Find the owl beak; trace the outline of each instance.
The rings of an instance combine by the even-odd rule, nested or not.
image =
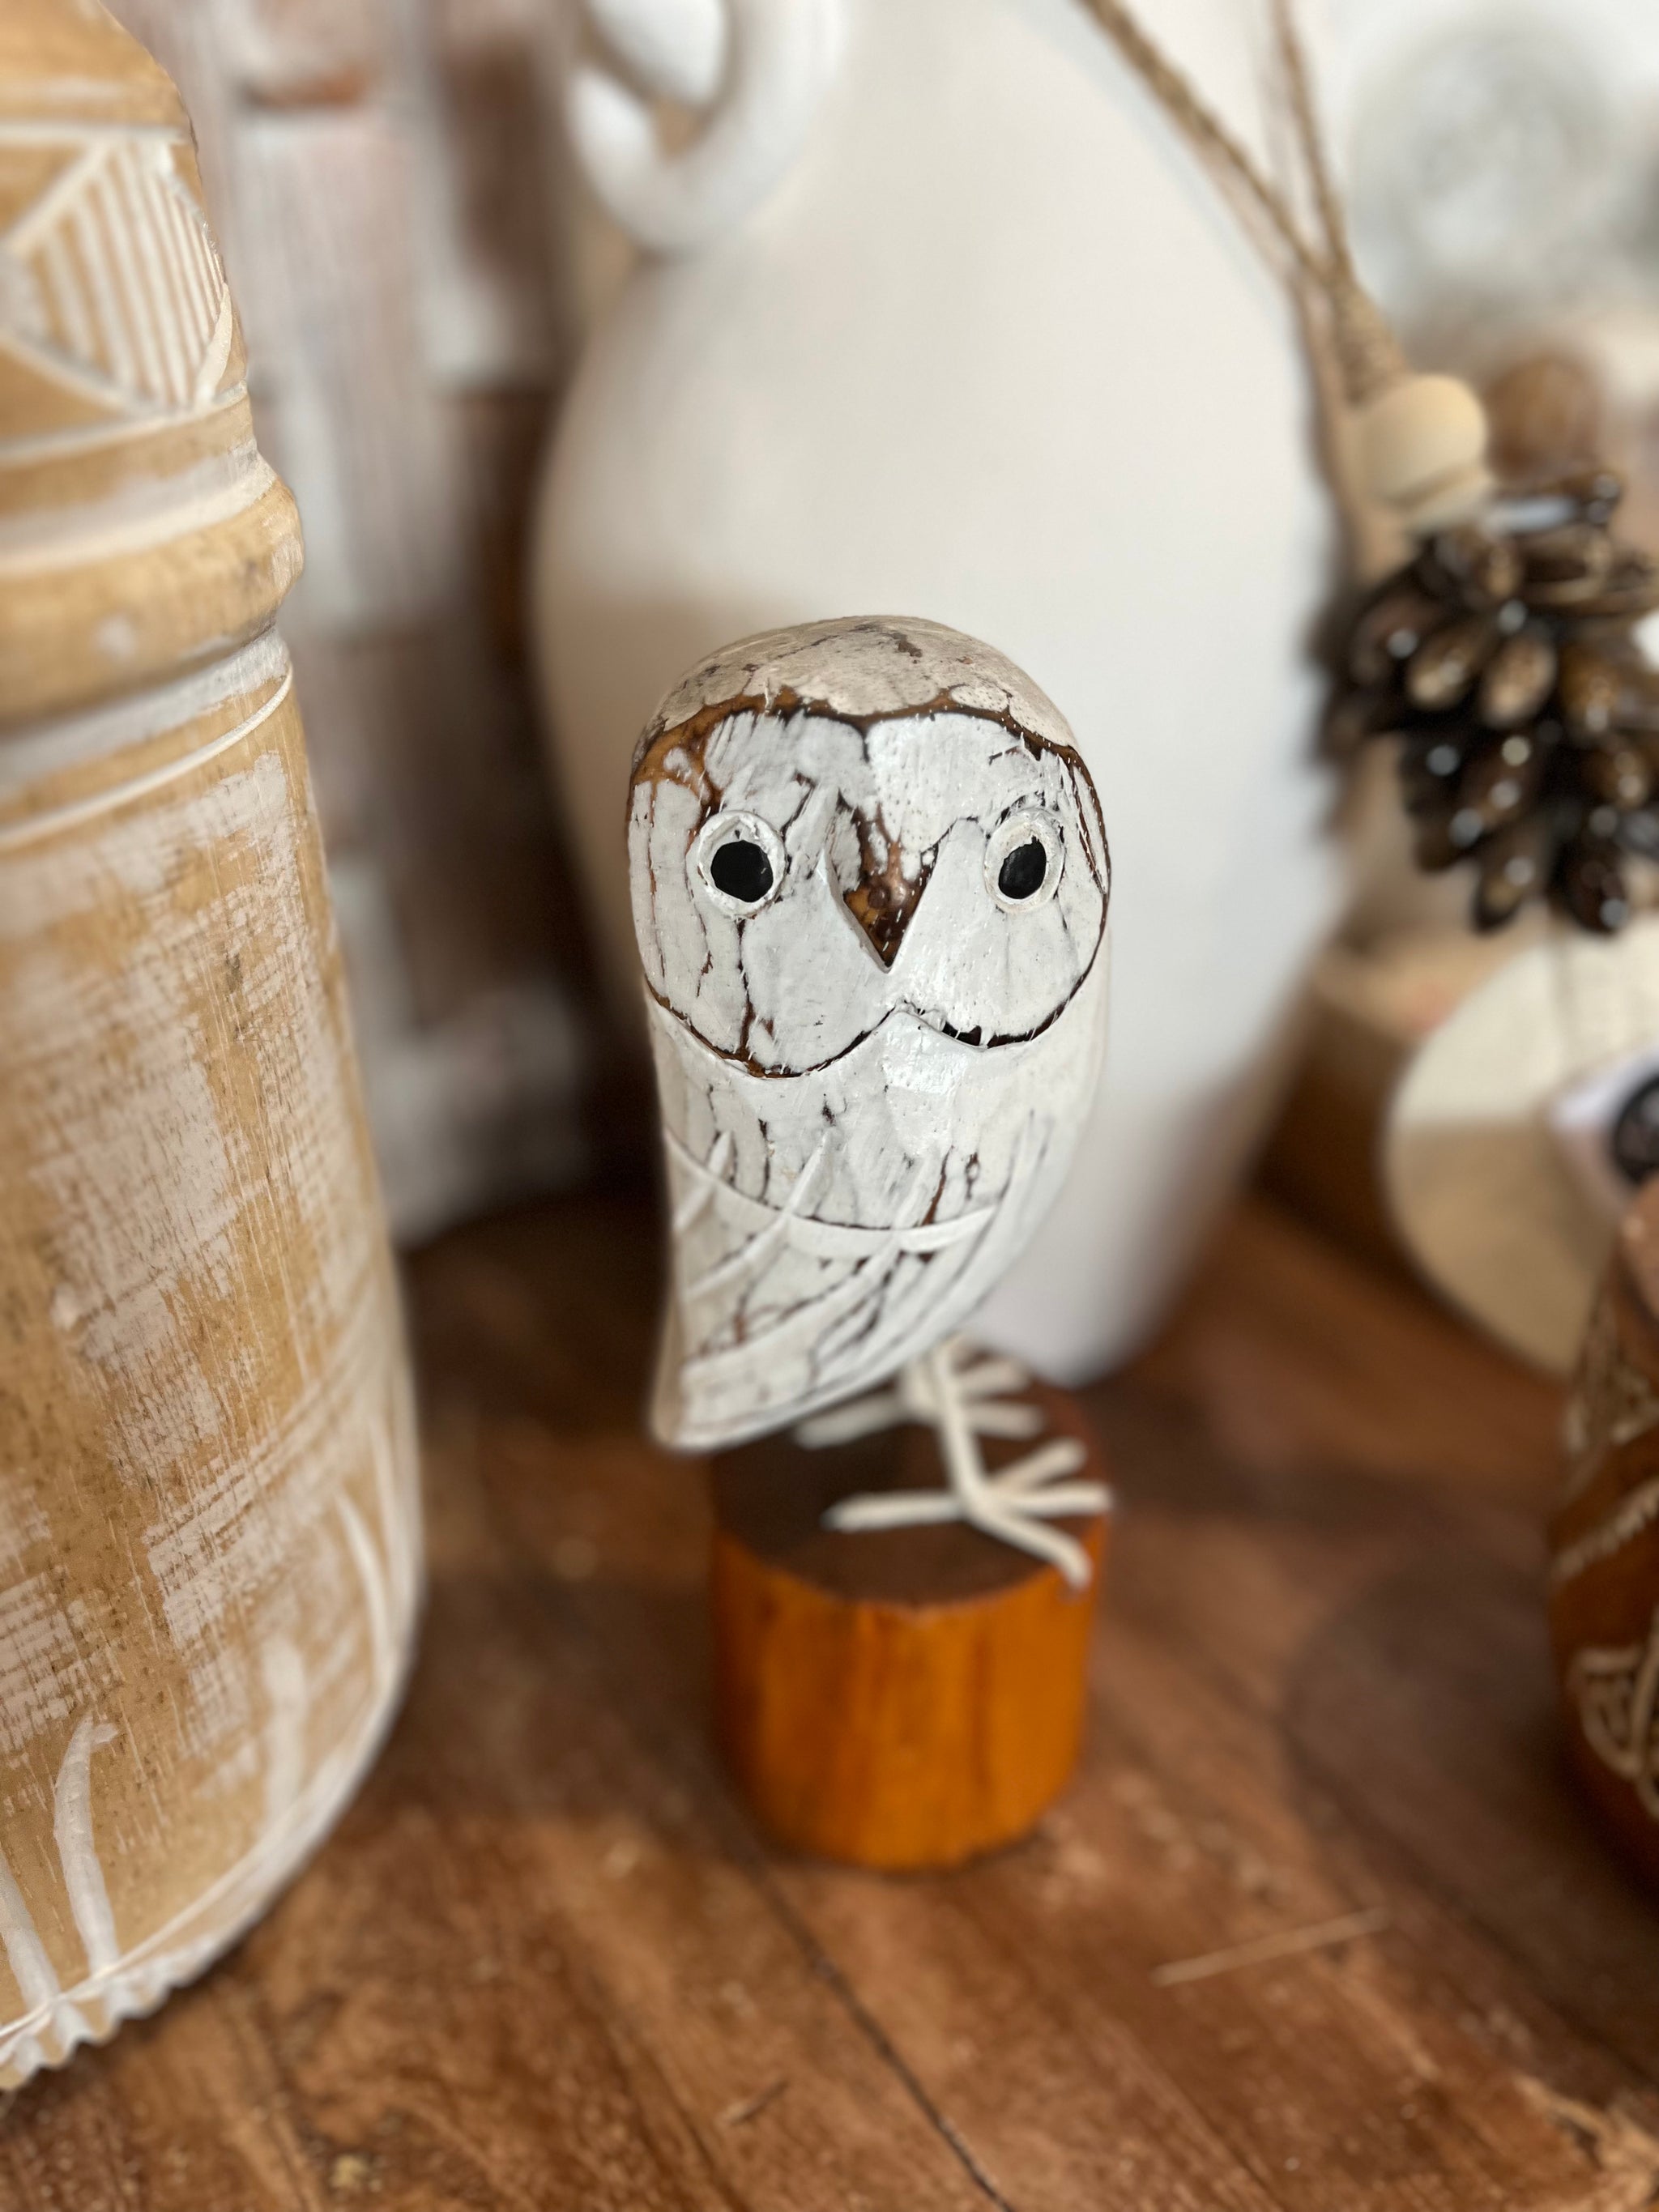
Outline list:
[[[867,870],[845,897],[847,908],[884,969],[891,969],[926,886],[927,872],[920,871],[914,879],[906,878],[896,866],[879,871]]]

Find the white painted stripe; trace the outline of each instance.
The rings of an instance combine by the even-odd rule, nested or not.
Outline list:
[[[731,1132],[721,1130],[692,1190],[672,1219],[672,1234],[678,1238],[689,1231],[713,1200],[718,1186],[725,1181],[732,1145]]]
[[[71,353],[90,357],[94,349],[95,339],[79,279],[63,231],[53,232],[44,242],[39,255],[49,295],[52,300],[64,343]]]
[[[143,278],[140,231],[118,161],[112,161],[93,187],[93,197],[108,238],[114,272],[125,307],[126,328],[137,359],[140,386],[151,397],[166,398],[169,396],[152,308]]]
[[[50,775],[180,728],[233,699],[252,696],[288,673],[290,658],[280,636],[272,628],[211,667],[88,711],[44,724],[22,735],[0,739],[0,794],[21,790]]]
[[[94,1750],[115,1741],[118,1732],[111,1724],[96,1723],[89,1715],[78,1723],[61,1765],[54,1792],[54,1833],[71,1911],[84,1948],[88,1972],[94,1975],[111,1971],[119,1961],[120,1949],[100,1861],[97,1853],[91,1807],[90,1764]]]
[[[41,2013],[48,2009],[59,1993],[60,1983],[8,1863],[0,1852],[0,1939],[25,2004]]]
[[[343,1495],[337,1501],[337,1509],[363,1589],[370,1635],[374,1679],[378,1689],[384,1691],[395,1677],[399,1658],[393,1638],[382,1565],[364,1523],[349,1498]]]
[[[180,246],[181,262],[192,297],[198,301],[198,313],[209,331],[216,319],[220,295],[225,288],[207,232],[194,204],[180,186],[169,195]]]
[[[194,392],[196,367],[203,341],[198,325],[198,312],[185,289],[173,227],[179,207],[167,178],[151,155],[145,171],[145,252],[176,396],[180,402],[187,401]]]
[[[210,456],[175,477],[133,482],[107,500],[52,514],[29,513],[0,520],[0,577],[27,578],[143,551],[232,519],[254,506],[278,480],[250,439],[226,453]]]
[[[0,351],[6,352],[78,397],[105,409],[119,409],[129,415],[137,411],[134,394],[114,382],[100,363],[89,368],[57,348],[37,343],[14,329],[0,329]]]
[[[152,166],[131,146],[118,158],[118,170],[130,195],[130,212],[144,279],[145,307],[156,331],[168,396],[176,404],[188,398],[193,387],[193,377],[187,370],[178,296],[168,281],[161,251],[167,218],[161,189]]]
[[[387,1695],[369,1704],[360,1734],[320,1765],[281,1828],[264,1832],[247,1852],[160,1929],[137,1942],[112,1972],[89,1977],[62,1997],[53,1995],[36,2002],[27,2014],[0,2026],[0,2065],[20,2066],[39,2032],[57,2019],[66,2026],[78,2020],[77,2007],[106,2002],[115,2021],[132,2016],[169,1987],[177,1987],[228,1948],[269,1904],[271,1897],[333,1825],[378,1751],[392,1717],[394,1698]],[[226,1921],[187,1940],[181,1950],[168,1949],[180,1934],[210,1917],[223,1900],[231,1904]],[[83,2039],[87,2031],[83,2024],[75,2039]]]
[[[235,331],[234,312],[228,288],[222,291],[217,320],[197,373],[193,396],[198,404],[205,406],[211,403],[216,389],[228,366]]]
[[[244,741],[275,713],[292,690],[291,671],[273,696],[244,722],[199,748],[145,775],[89,796],[87,799],[0,826],[0,857],[76,827],[179,781]]]
[[[216,319],[219,297],[226,288],[213,245],[197,205],[180,185],[173,195],[185,270],[193,296],[200,300],[202,315],[210,326]]]
[[[413,1548],[398,1503],[396,1461],[392,1440],[390,1416],[385,1410],[371,1423],[370,1441],[378,1513],[389,1565],[392,1607],[401,1617],[412,1597],[415,1568]]]
[[[309,1714],[309,1690],[303,1656],[287,1638],[272,1638],[261,1652],[261,1671],[267,1699],[267,1716],[264,1733],[265,1761],[264,1802],[266,1827],[275,1827],[290,1814],[301,1793],[305,1778],[307,1725]]]
[[[133,139],[152,140],[175,145],[183,144],[188,133],[175,125],[131,122],[106,125],[78,118],[72,122],[18,118],[0,121],[0,147],[13,146],[34,147],[78,146],[86,149],[114,147]]]
[[[186,229],[188,220],[176,191],[165,188],[157,192],[158,242],[165,266],[168,287],[185,340],[191,371],[185,396],[194,390],[196,367],[211,334],[212,319],[196,272]]]
[[[1659,1477],[1650,1478],[1627,1493],[1612,1513],[1558,1554],[1548,1569],[1549,1587],[1558,1588],[1617,1550],[1659,1517]]]
[[[0,469],[32,465],[41,460],[103,450],[140,439],[146,439],[235,406],[246,397],[246,383],[240,383],[221,393],[213,393],[201,404],[149,414],[0,441]],[[94,388],[88,380],[89,394],[108,405],[113,394],[101,384]],[[0,331],[0,347],[22,352],[14,334]],[[58,356],[50,356],[49,374],[63,373]]]
[[[125,326],[124,316],[104,237],[92,205],[85,198],[74,207],[71,220],[104,349],[101,362],[117,386],[130,393],[137,386],[136,367]]]
[[[88,147],[80,158],[70,163],[22,213],[0,239],[0,247],[21,258],[27,257],[91,185],[106,162],[125,143],[125,134]]]

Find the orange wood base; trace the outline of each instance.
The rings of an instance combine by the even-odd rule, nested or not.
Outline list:
[[[779,1843],[813,1855],[888,1870],[948,1868],[1026,1834],[1065,1785],[1078,1756],[1085,1715],[1087,1650],[1107,1534],[1104,1517],[1057,1523],[1085,1545],[1096,1565],[1094,1584],[1075,1595],[1054,1569],[959,1526],[847,1534],[821,1526],[828,1505],[859,1490],[927,1486],[941,1480],[931,1434],[905,1428],[827,1451],[807,1451],[778,1437],[720,1455],[713,1465],[716,1529],[712,1578],[717,1729],[724,1753],[756,1817]],[[1091,1448],[1090,1475],[1104,1472],[1074,1401],[1060,1392],[1036,1391],[1054,1431],[1079,1435]],[[986,1459],[994,1468],[1030,1446],[989,1443]]]

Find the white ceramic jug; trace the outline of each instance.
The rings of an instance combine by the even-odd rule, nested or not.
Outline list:
[[[1303,353],[1283,288],[1228,204],[1075,0],[587,0],[597,52],[569,80],[572,137],[598,194],[647,250],[576,375],[545,483],[538,556],[538,620],[560,780],[618,991],[633,988],[622,827],[630,749],[663,689],[698,653],[764,627],[846,612],[920,614],[985,637],[1032,672],[1073,722],[1114,830],[1115,1007],[1106,1077],[1066,1195],[975,1329],[1068,1380],[1123,1357],[1152,1325],[1272,1104],[1276,1048],[1337,897],[1307,639],[1333,553]],[[1159,0],[1157,32],[1246,137],[1265,139],[1252,13],[1231,0]],[[678,155],[660,147],[638,87],[705,108],[702,134]]]

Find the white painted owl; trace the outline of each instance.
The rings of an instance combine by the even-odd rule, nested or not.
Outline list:
[[[640,743],[631,775],[629,878],[651,1019],[671,1198],[672,1282],[653,1418],[660,1440],[684,1449],[716,1449],[787,1425],[882,1383],[963,1324],[1036,1229],[1066,1170],[1098,1071],[1104,1035],[1109,856],[1097,795],[1061,714],[1022,672],[988,646],[930,622],[869,618],[798,626],[740,641],[696,668],[668,696]]]

